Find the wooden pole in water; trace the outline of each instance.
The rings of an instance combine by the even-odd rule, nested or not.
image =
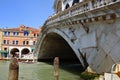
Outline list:
[[[18,62],[16,58],[11,58],[9,68],[9,75],[8,80],[18,80],[19,70],[19,66]]]
[[[58,70],[59,66],[59,58],[57,57],[55,57],[54,62],[54,80],[58,80],[59,78]]]

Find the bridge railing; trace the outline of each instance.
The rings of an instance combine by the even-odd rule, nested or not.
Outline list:
[[[48,18],[45,25],[48,25],[55,22],[66,19],[67,18],[72,17],[76,15],[79,15],[92,10],[107,6],[115,3],[120,2],[120,0],[86,0],[84,1],[79,3],[69,8],[64,10],[64,11],[59,12],[55,14],[54,14]]]

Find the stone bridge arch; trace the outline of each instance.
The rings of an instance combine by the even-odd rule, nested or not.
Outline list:
[[[41,38],[40,41],[39,45],[39,49],[40,49],[38,53],[38,60],[52,59],[57,56],[58,57],[60,57],[60,59],[66,61],[64,60],[68,61],[72,61],[81,63],[83,66],[84,67],[86,68],[88,66],[85,66],[84,61],[82,58],[82,55],[81,57],[80,53],[77,48],[75,48],[73,44],[69,38],[69,34],[68,36],[64,31],[62,31],[56,28],[52,29],[54,28],[50,29],[46,32],[48,34],[44,34],[44,31],[43,33],[40,38]]]

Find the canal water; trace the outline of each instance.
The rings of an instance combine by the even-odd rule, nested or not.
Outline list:
[[[20,61],[19,66],[19,80],[54,80],[54,68],[52,63],[37,62],[33,64],[21,63]],[[80,75],[81,70],[80,65],[76,64],[62,64],[59,69],[59,80],[81,80]],[[8,80],[9,66],[9,61],[0,61],[0,80]]]

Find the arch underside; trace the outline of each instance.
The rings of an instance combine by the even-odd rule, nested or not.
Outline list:
[[[30,52],[29,49],[25,48],[21,51],[21,54],[28,54]]]
[[[59,57],[60,61],[60,62],[64,63],[65,62],[80,63],[80,62],[76,55],[72,49],[69,45],[65,40],[66,39],[64,39],[59,35],[56,33],[50,33],[46,35],[42,42],[38,58],[39,62],[40,61],[48,60],[49,58],[49,61],[54,59],[55,57]]]
[[[20,51],[16,48],[13,48],[10,52],[10,54],[14,55],[15,54]]]

